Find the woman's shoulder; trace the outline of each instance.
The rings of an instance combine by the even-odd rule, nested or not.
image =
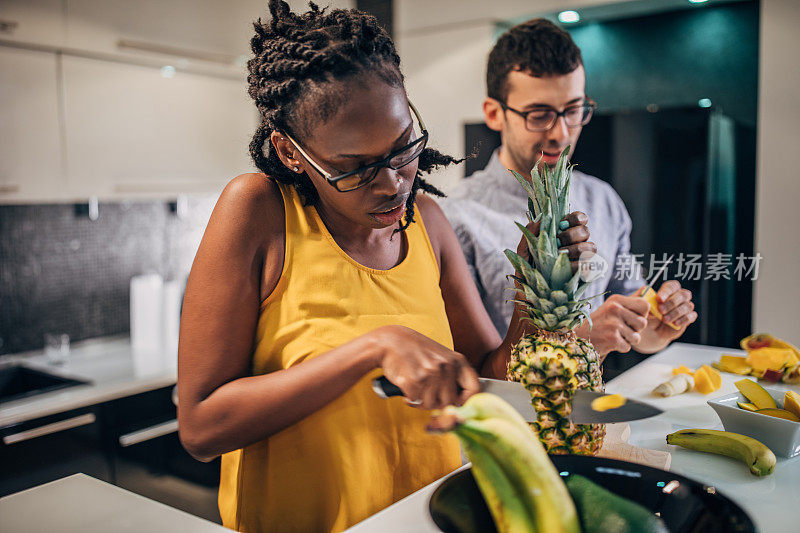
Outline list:
[[[208,225],[221,226],[239,235],[242,240],[254,244],[263,242],[263,237],[283,232],[284,226],[283,203],[281,193],[277,184],[263,173],[246,173],[233,178],[224,188],[217,202]]]
[[[453,232],[439,204],[428,194],[421,193],[417,195],[415,203],[417,207],[418,214],[422,219],[434,250],[438,257],[441,244],[446,237],[448,232]]]

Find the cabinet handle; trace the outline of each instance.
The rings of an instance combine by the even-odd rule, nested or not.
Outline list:
[[[74,428],[94,423],[97,417],[92,413],[88,413],[83,415],[49,424],[32,429],[9,435],[3,437],[3,441],[6,445],[10,445],[16,443]]]
[[[4,20],[0,20],[0,33],[13,33],[19,25],[17,21]]]
[[[160,437],[178,431],[178,424],[177,420],[170,420],[170,421],[155,425],[148,428],[123,435],[119,437],[119,444],[123,447],[127,447]]]
[[[0,194],[11,194],[15,193],[19,191],[19,185],[13,184],[10,184],[6,185],[0,185]]]

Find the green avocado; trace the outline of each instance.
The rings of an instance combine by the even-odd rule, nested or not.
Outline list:
[[[566,479],[567,488],[576,506],[581,523],[583,533],[669,533],[662,520],[644,507],[632,501],[617,495],[594,483],[585,477],[573,474]]]

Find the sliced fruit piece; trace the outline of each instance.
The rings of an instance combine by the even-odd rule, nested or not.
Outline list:
[[[748,336],[741,340],[740,344],[743,349],[748,351],[766,347],[777,348],[784,348],[789,349],[793,352],[793,356],[789,360],[788,364],[796,364],[800,363],[800,350],[791,344],[787,342],[768,334],[759,333]]]
[[[710,394],[716,390],[711,377],[706,370],[707,366],[705,364],[694,373],[695,390],[703,394]]]
[[[754,412],[758,410],[758,408],[752,403],[741,402],[737,402],[737,405],[741,408],[748,411]]]
[[[650,287],[641,297],[645,299],[650,305],[650,312],[653,316],[667,325],[673,329],[678,330],[680,329],[680,327],[670,323],[663,321],[663,316],[658,309],[657,293]]]
[[[694,388],[694,380],[692,376],[688,374],[678,374],[670,379],[669,381],[662,383],[655,388],[652,392],[653,395],[663,397],[667,397],[690,391]]]
[[[787,391],[784,398],[784,409],[800,417],[800,396],[797,392],[791,391]]]
[[[711,364],[716,368],[723,371],[740,375],[746,375],[750,374],[752,367],[747,362],[745,356],[737,356],[729,354],[722,354],[721,359],[718,364]]]
[[[597,398],[591,402],[591,408],[596,411],[604,411],[617,408],[625,404],[626,402],[626,398],[619,394],[610,394]]]
[[[762,379],[776,383],[780,381],[783,375],[783,371],[776,370],[770,369],[766,369],[763,374]]]
[[[768,369],[780,370],[788,363],[793,354],[792,350],[788,348],[778,348],[767,347],[749,351],[746,362],[756,370],[764,371]]]
[[[776,402],[766,390],[753,380],[743,379],[735,382],[735,385],[739,391],[759,409],[777,408]]]
[[[708,374],[715,391],[721,388],[722,382],[721,377],[718,371],[707,365],[702,365],[702,367],[706,372]]]
[[[683,374],[693,375],[694,371],[684,365],[679,365],[681,366],[676,367],[672,370],[672,374],[674,375]]]
[[[762,414],[795,422],[800,422],[800,417],[791,412],[784,409],[772,408],[765,409],[759,409],[755,412]]]

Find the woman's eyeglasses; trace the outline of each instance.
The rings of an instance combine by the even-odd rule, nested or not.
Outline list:
[[[559,112],[551,108],[539,108],[527,111],[520,111],[510,107],[504,103],[500,102],[502,108],[517,114],[525,120],[525,126],[528,131],[535,132],[542,132],[547,131],[554,127],[559,117],[564,117],[565,123],[568,127],[573,128],[586,125],[591,119],[593,112],[596,108],[596,103],[588,99],[584,104],[570,106]]]
[[[381,168],[389,168],[393,170],[397,170],[409,164],[419,157],[426,146],[428,138],[428,133],[418,111],[409,100],[409,106],[419,125],[419,136],[403,147],[389,154],[386,158],[339,175],[334,175],[326,171],[307,154],[291,136],[285,134],[303,156],[326,180],[340,192],[347,192],[360,188],[374,180]]]

